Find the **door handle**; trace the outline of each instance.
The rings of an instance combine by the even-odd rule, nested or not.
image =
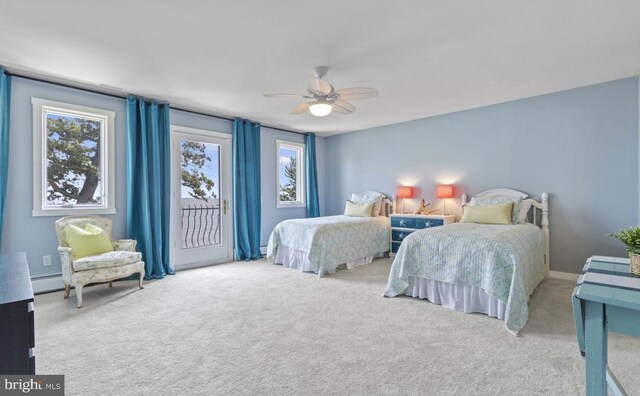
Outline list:
[[[223,200],[223,214],[227,214],[228,205],[228,201],[226,200],[227,199]]]

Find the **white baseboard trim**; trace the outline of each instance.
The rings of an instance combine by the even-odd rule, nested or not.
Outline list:
[[[263,256],[265,256],[266,255],[267,247],[268,246],[260,246],[260,251]]]
[[[51,276],[34,278],[31,279],[34,294],[37,294],[61,290],[64,288],[64,283],[62,279],[61,275],[55,275]]]
[[[568,280],[576,282],[579,278],[579,274],[562,272],[558,271],[549,271],[549,277],[552,278],[559,279]]]

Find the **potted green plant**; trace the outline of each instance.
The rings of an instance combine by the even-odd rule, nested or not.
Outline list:
[[[635,275],[640,276],[640,227],[630,227],[632,228],[620,230],[619,232],[609,235],[623,242],[625,245],[631,259],[630,272]]]

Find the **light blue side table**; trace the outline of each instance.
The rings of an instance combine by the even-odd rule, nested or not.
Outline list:
[[[572,300],[577,337],[580,350],[586,361],[586,384],[587,396],[596,396],[607,395],[607,384],[615,395],[627,395],[607,365],[607,340],[609,331],[633,336],[640,337],[640,277],[630,274],[629,259],[600,256],[593,256],[587,262],[574,290]]]

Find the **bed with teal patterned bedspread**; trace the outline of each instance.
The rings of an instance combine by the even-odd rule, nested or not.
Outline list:
[[[528,319],[528,298],[545,276],[544,255],[544,239],[540,228],[532,224],[502,225],[491,225],[464,223],[457,223],[450,225],[417,231],[405,238],[397,253],[392,266],[384,295],[390,297],[396,296],[404,293],[409,284],[409,276],[434,280],[456,285],[468,285],[479,288],[506,304],[505,319],[505,329],[516,336]]]
[[[354,217],[339,215],[304,219],[296,219],[283,221],[276,226],[270,237],[267,250],[267,259],[271,260],[275,258],[278,248],[282,246],[300,251],[306,252],[307,257],[312,264],[314,272],[320,275],[335,273],[338,265],[389,251],[390,229],[390,219],[384,216],[370,217]]]

